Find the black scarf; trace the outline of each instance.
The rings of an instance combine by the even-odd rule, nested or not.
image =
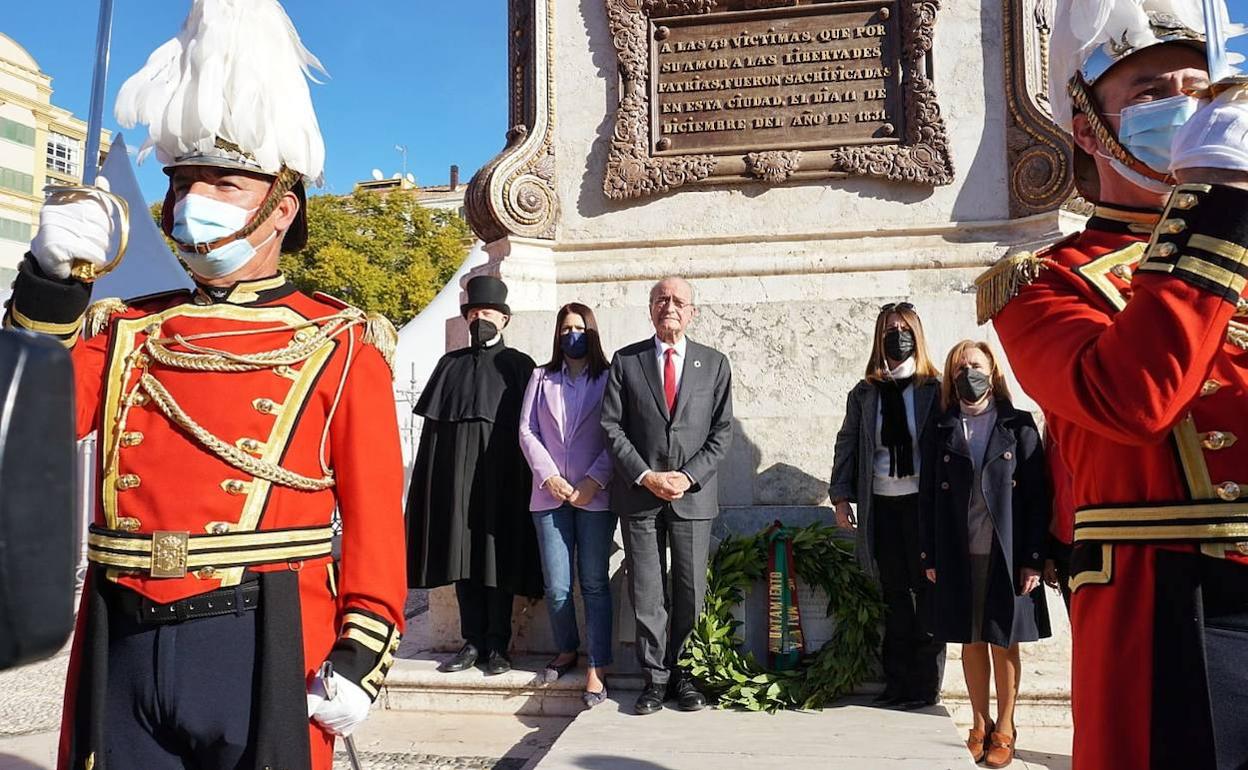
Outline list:
[[[903,394],[906,388],[911,384],[912,378],[885,380],[876,383],[880,399],[882,420],[881,431],[881,441],[889,449],[890,463],[889,476],[897,478],[913,476],[915,472],[913,442],[909,428],[906,407]]]

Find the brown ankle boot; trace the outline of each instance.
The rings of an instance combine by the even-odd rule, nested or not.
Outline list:
[[[991,732],[990,744],[985,755],[984,764],[991,768],[1003,768],[1011,764],[1015,754],[1015,744],[1017,737],[1017,729],[1013,736],[997,731]]]

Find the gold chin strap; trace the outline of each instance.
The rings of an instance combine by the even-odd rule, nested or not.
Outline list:
[[[247,237],[266,221],[279,204],[285,194],[291,190],[301,177],[301,173],[283,165],[278,173],[256,213],[247,224],[237,231],[231,234],[210,242],[189,244],[173,239],[183,251],[194,251],[200,254],[206,254],[231,242]]]
[[[1100,144],[1108,150],[1111,156],[1133,171],[1147,178],[1170,185],[1177,184],[1176,179],[1170,174],[1157,171],[1136,158],[1118,139],[1105,120],[1091,93],[1090,88],[1081,73],[1076,73],[1068,85],[1067,90],[1076,109],[1085,115],[1093,132]]]

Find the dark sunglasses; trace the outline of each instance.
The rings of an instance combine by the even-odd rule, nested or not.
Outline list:
[[[888,303],[880,306],[880,314],[896,311],[909,311],[914,312],[915,308],[913,304],[908,302],[902,302],[898,303]]]

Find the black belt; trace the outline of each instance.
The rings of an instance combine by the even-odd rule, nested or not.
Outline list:
[[[261,594],[259,582],[253,580],[235,587],[219,589],[185,599],[165,604],[159,603],[127,588],[110,584],[108,602],[112,610],[131,616],[137,623],[145,625],[159,625],[183,622],[190,620],[234,614],[254,610],[259,606]]]

